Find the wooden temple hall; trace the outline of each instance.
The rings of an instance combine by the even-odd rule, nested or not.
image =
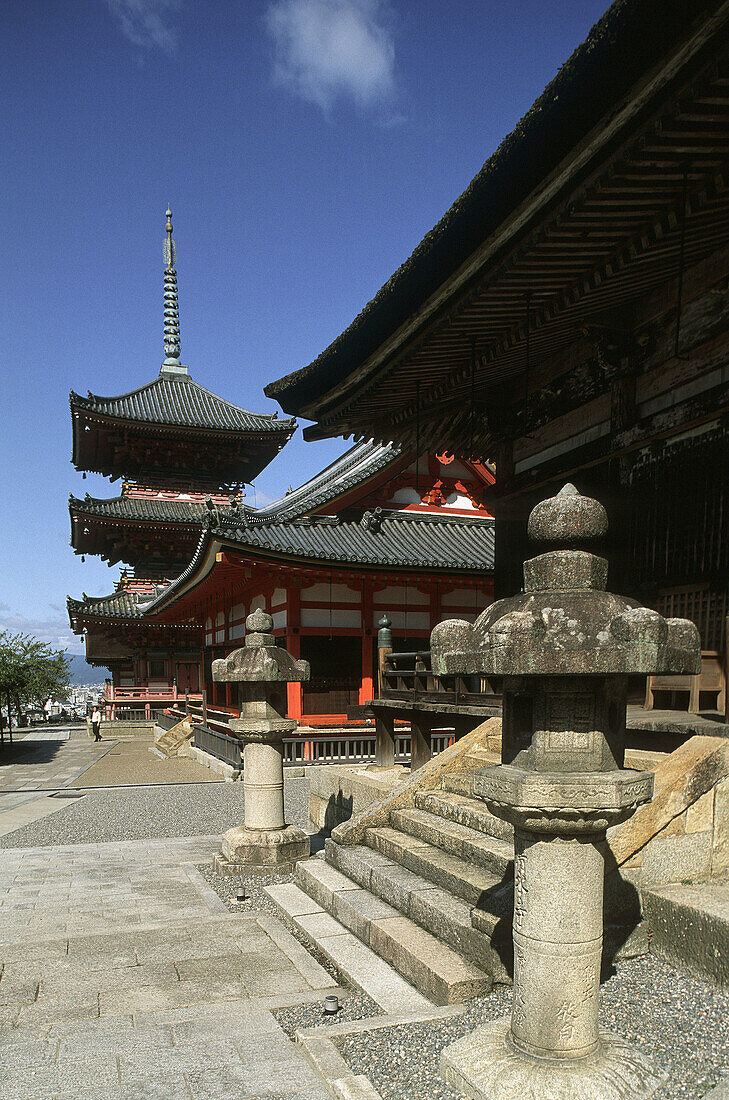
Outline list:
[[[67,601],[72,628],[85,636],[87,661],[111,669],[105,697],[110,718],[145,709],[147,715],[184,697],[207,695],[205,704],[232,712],[230,685],[212,683],[211,662],[243,644],[246,616],[259,607],[273,614],[275,633],[293,654],[311,661],[311,680],[289,687],[289,714],[310,725],[363,724],[361,709],[376,691],[377,628],[384,613],[391,619],[395,650],[426,649],[431,628],[445,616],[475,617],[493,597],[494,527],[486,498],[496,479],[488,461],[460,459],[442,448],[363,441],[309,481],[266,508],[249,507],[243,491],[291,438],[296,420],[247,412],[201,387],[181,363],[175,249],[168,210],[164,280],[164,334],[166,358],[156,379],[119,397],[71,396],[74,466],[123,481],[120,494],[108,499],[70,498],[72,545],[78,555],[94,554],[125,567],[112,594]]]
[[[729,581],[729,4],[724,0],[621,0],[613,5],[441,220],[348,328],[313,363],[265,387],[286,412],[313,420],[304,437],[341,436],[458,453],[477,463],[493,458],[498,478],[484,497],[495,516],[495,587],[497,596],[511,595],[521,587],[526,517],[534,503],[569,482],[606,503],[611,520],[610,586],[669,615],[690,617],[701,632],[703,674],[648,683],[647,703],[723,713],[725,707],[727,590]]]

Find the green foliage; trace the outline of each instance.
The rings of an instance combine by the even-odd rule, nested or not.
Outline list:
[[[10,698],[25,707],[42,705],[50,697],[64,698],[69,693],[70,661],[64,650],[54,650],[49,643],[42,642],[30,635],[1,632],[0,637],[0,698],[4,702]]]

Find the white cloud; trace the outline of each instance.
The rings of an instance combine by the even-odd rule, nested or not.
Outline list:
[[[392,33],[387,24],[389,9],[387,0],[273,0],[267,11],[266,22],[275,44],[275,79],[304,99],[318,105],[326,114],[339,96],[350,97],[362,108],[378,107],[391,99],[395,91],[394,66],[395,51]]]
[[[74,653],[82,653],[84,649],[83,639],[73,634],[70,629],[66,613],[62,611],[56,616],[45,619],[30,619],[20,614],[14,612],[5,604],[1,604],[0,609],[0,632],[6,631],[12,634],[29,634],[44,642],[50,643],[55,649],[66,649]]]
[[[173,54],[177,46],[177,35],[170,22],[170,16],[180,8],[180,0],[106,0],[109,9],[119,22],[123,34],[132,44],[145,49],[159,49],[168,54]]]

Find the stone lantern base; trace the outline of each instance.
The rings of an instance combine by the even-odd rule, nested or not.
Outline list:
[[[214,869],[218,874],[229,877],[255,873],[265,874],[278,873],[292,873],[295,863],[299,860],[308,858],[310,854],[310,837],[295,825],[286,825],[279,829],[271,830],[254,829],[243,826],[231,828],[223,837],[221,854],[214,858]]]
[[[445,1080],[470,1100],[573,1100],[645,1100],[667,1082],[667,1074],[657,1071],[647,1059],[624,1039],[606,1030],[600,1030],[598,1049],[592,1054],[580,1059],[539,1059],[519,1052],[510,1039],[510,1018],[501,1018],[464,1037],[445,1049],[441,1056],[440,1071]]]

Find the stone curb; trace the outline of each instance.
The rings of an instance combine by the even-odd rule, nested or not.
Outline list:
[[[313,1067],[321,1077],[331,1096],[336,1100],[382,1100],[381,1095],[374,1087],[366,1075],[354,1074],[340,1053],[335,1039],[342,1041],[348,1036],[395,1026],[439,1020],[461,1014],[466,1010],[466,1005],[449,1006],[426,1013],[414,1013],[397,1016],[388,1015],[327,1026],[325,1035],[320,1028],[298,1029],[295,1033],[295,1041],[303,1050]]]
[[[182,861],[180,865],[194,888],[201,897],[212,913],[229,915],[232,913],[215,891],[206,881],[198,869],[196,863],[189,861]]]
[[[428,1012],[431,1006],[426,997],[408,982],[388,963],[328,914],[299,888],[291,882],[264,887],[263,892],[273,903],[281,914],[304,934],[309,943],[327,959],[347,984],[365,993],[387,1013],[397,1011],[402,1004],[410,1005],[414,1013]],[[324,920],[324,931],[315,934],[302,917],[302,903],[304,913]]]
[[[313,989],[329,989],[337,984],[335,980],[312,956],[308,950],[288,931],[280,920],[272,914],[264,912],[257,912],[255,918],[260,927],[264,930],[282,952],[286,955],[302,976]]]

